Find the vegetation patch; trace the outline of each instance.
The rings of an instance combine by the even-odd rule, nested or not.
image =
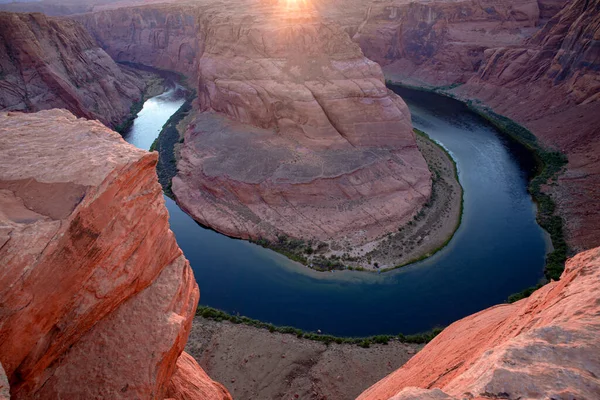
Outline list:
[[[165,194],[174,200],[174,195],[172,191],[172,179],[177,173],[177,162],[174,151],[176,143],[180,143],[180,134],[177,126],[183,119],[187,117],[192,110],[192,104],[196,96],[196,91],[188,88],[185,102],[167,121],[164,125],[160,133],[151,146],[149,151],[155,151],[159,152],[159,158],[157,166],[157,174],[161,185]]]
[[[236,324],[242,324],[278,333],[294,335],[298,338],[311,340],[321,342],[327,345],[332,343],[357,345],[364,348],[368,348],[372,344],[387,344],[391,341],[399,341],[403,343],[426,344],[443,331],[443,328],[435,328],[428,332],[418,334],[408,335],[399,334],[397,335],[380,335],[365,337],[342,337],[312,332],[307,332],[300,329],[288,326],[280,326],[243,316],[230,314],[224,311],[215,308],[199,305],[195,315],[218,322],[227,321]]]

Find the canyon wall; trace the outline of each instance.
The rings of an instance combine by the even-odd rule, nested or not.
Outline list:
[[[567,240],[572,249],[578,251],[600,246],[600,217],[595,206],[600,200],[596,189],[600,184],[600,70],[600,1],[571,0],[552,2],[521,2],[507,1],[491,4],[461,1],[406,4],[399,2],[372,4],[363,23],[354,37],[368,57],[382,63],[386,78],[407,84],[428,87],[441,87],[452,95],[487,107],[518,122],[531,130],[545,146],[559,149],[568,155],[569,162],[566,171],[558,180],[558,185],[545,188],[555,198],[559,212],[565,218]]]
[[[127,7],[114,10],[101,11],[74,17],[84,24],[91,34],[108,54],[115,60],[142,64],[165,70],[177,71],[191,78],[190,84],[194,86],[198,71],[197,62],[203,51],[203,38],[199,30],[197,18],[203,9],[198,7],[159,4],[145,7]]]
[[[169,5],[127,8],[104,11],[78,17],[110,54],[117,59],[174,69],[192,77],[198,88],[198,115],[189,125],[178,168],[180,172],[173,182],[173,190],[180,205],[200,222],[228,235],[244,238],[275,238],[282,234],[296,238],[323,240],[335,239],[351,244],[368,242],[396,229],[411,218],[429,198],[431,187],[430,173],[417,148],[408,110],[404,102],[385,87],[383,75],[378,65],[364,57],[360,49],[336,22],[323,16],[309,4],[287,5],[283,2],[241,1],[215,4],[199,2],[192,7]]]
[[[490,49],[485,52],[485,60],[478,74],[464,85],[453,90],[458,96],[478,99],[499,113],[509,116],[529,128],[543,143],[566,153],[569,161],[566,172],[559,177],[558,185],[547,188],[555,197],[561,215],[565,217],[568,243],[577,251],[600,245],[600,216],[597,205],[600,201],[600,195],[597,189],[600,185],[600,81],[600,1],[572,0],[523,46],[519,47]]]
[[[12,399],[98,398],[163,399],[167,393],[174,398],[186,398],[229,399],[229,395],[220,385],[213,382],[182,352],[190,330],[199,295],[193,273],[169,229],[167,213],[155,170],[157,155],[130,146],[117,134],[98,122],[78,119],[66,110],[49,110],[32,114],[0,113],[0,255],[3,265],[0,275],[0,361],[9,380]],[[197,384],[189,383],[189,376],[195,376]]]
[[[353,39],[360,45],[366,56],[382,65],[387,78],[398,81],[441,86],[463,83],[476,74],[484,58],[484,51],[491,47],[508,46],[522,43],[533,31],[540,18],[539,6],[536,0],[470,1],[427,1],[389,0],[381,2],[371,2],[364,19]]]
[[[96,43],[80,24],[70,20],[47,17],[42,14],[24,14],[0,13],[0,110],[24,111],[31,112],[53,108],[65,108],[81,117],[100,120],[108,126],[114,128],[119,126],[130,117],[131,106],[141,99],[146,85],[146,74],[118,66]]]
[[[498,305],[453,323],[401,368],[365,391],[357,400],[410,399],[487,399],[494,398],[517,399],[600,399],[600,343],[598,339],[600,295],[600,247],[579,254],[568,261],[560,281],[551,283],[538,290],[530,297],[513,304]]]

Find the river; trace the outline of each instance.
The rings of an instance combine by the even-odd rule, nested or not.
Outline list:
[[[506,300],[507,296],[535,284],[542,278],[547,242],[544,232],[535,222],[535,206],[526,190],[528,177],[534,167],[530,155],[519,146],[503,138],[485,121],[457,101],[433,94],[398,88],[394,88],[407,102],[411,111],[414,126],[424,131],[446,148],[456,161],[464,194],[464,212],[461,225],[447,247],[428,259],[390,272],[380,274],[352,271],[317,272],[289,260],[281,255],[248,242],[229,238],[202,227],[180,209],[174,201],[165,197],[170,216],[170,224],[184,253],[189,260],[199,284],[201,293],[200,303],[271,323],[342,336],[364,336],[376,334],[411,334],[446,325],[465,316]],[[167,120],[184,102],[181,91],[174,89],[148,100],[124,138],[140,148],[148,149]]]

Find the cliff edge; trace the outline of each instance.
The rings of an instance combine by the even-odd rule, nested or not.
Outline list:
[[[560,281],[550,283],[519,302],[495,306],[458,321],[448,327],[405,365],[364,392],[358,400],[448,399],[489,399],[493,398],[514,399],[600,399],[600,342],[597,337],[600,327],[599,313],[600,283],[600,247],[579,254],[568,261]]]
[[[167,213],[155,170],[157,155],[133,147],[99,122],[78,119],[66,110],[51,110],[32,114],[0,113],[0,258],[3,262],[0,278],[0,361],[8,377],[12,399],[97,398],[163,399],[166,394],[178,398],[192,398],[179,394],[190,391],[182,377],[194,375],[209,388],[210,399],[230,399],[224,389],[207,378],[196,364],[190,364],[187,355],[181,355],[190,330],[199,295],[193,273],[169,229]]]

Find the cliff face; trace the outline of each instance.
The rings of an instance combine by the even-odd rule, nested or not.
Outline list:
[[[600,218],[596,206],[600,201],[597,189],[600,185],[600,76],[600,1],[572,0],[522,47],[490,49],[486,51],[486,59],[478,74],[465,85],[455,90],[459,96],[479,99],[492,107],[495,111],[515,119],[531,129],[544,143],[560,149],[568,155],[569,161],[566,172],[558,180],[559,185],[550,189],[557,199],[560,212],[565,217],[569,242],[575,249],[580,250],[600,245]]]
[[[115,10],[102,11],[75,17],[81,21],[106,52],[116,61],[125,61],[147,65],[162,69],[176,71],[192,78],[190,84],[194,82],[197,75],[197,61],[202,52],[203,40],[198,30],[197,15],[201,9],[197,7],[187,7],[183,6],[158,4],[148,7],[136,7],[122,8]]]
[[[493,307],[458,321],[447,328],[404,366],[364,392],[358,400],[391,399],[447,399],[470,398],[542,399],[555,398],[592,399],[600,398],[600,371],[598,331],[600,327],[598,316],[600,289],[600,247],[580,254],[569,260],[560,281],[548,284],[528,298],[513,304],[506,304]]]
[[[439,86],[450,85],[458,82],[463,83],[476,74],[484,58],[486,48],[519,44],[530,35],[540,16],[538,3],[534,0],[520,1],[513,0],[493,1],[413,2],[405,0],[389,0],[382,2],[372,2],[367,11],[366,16],[353,39],[358,43],[367,57],[381,64],[387,76],[395,80],[408,80],[413,83],[424,83]]]
[[[141,99],[145,84],[141,76],[135,72],[117,65],[94,41],[85,29],[79,24],[71,20],[46,17],[42,14],[22,14],[0,13],[0,110],[12,110],[33,112],[53,108],[66,108],[81,117],[99,120],[111,127],[116,127],[129,117],[131,105]]]
[[[233,3],[199,3],[192,8],[170,5],[110,10],[80,17],[113,57],[177,70],[197,77],[200,112],[188,130],[178,166],[180,172],[173,182],[173,190],[180,204],[200,222],[229,235],[245,238],[274,238],[279,234],[308,239],[343,239],[353,243],[363,243],[395,230],[410,218],[429,198],[431,187],[430,174],[416,144],[407,107],[401,99],[387,90],[379,66],[366,58],[343,29],[308,5],[249,1]]]
[[[78,120],[66,110],[51,110],[32,114],[0,113],[0,259],[4,260],[0,280],[0,360],[10,383],[12,398],[101,398],[162,399],[169,383],[176,393],[181,386],[173,377],[179,376],[178,361],[188,336],[199,295],[193,274],[168,225],[168,216],[155,170],[158,155],[134,148],[97,121]],[[208,398],[229,399],[223,391],[220,395]],[[204,376],[206,386],[216,386]]]

